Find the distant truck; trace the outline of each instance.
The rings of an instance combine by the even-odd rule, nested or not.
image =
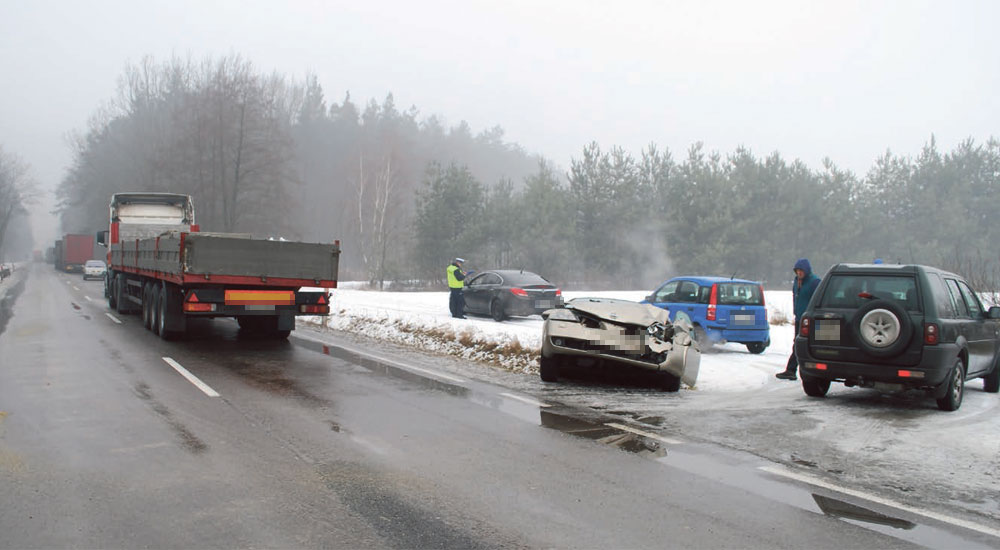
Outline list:
[[[64,271],[63,252],[63,241],[64,240],[60,239],[55,241],[52,249],[53,253],[53,262],[54,268],[58,271]]]
[[[60,263],[56,268],[63,271],[70,272],[82,273],[84,264],[93,257],[94,247],[94,237],[90,235],[80,234],[66,234],[61,241],[56,242],[61,243],[60,252],[58,259]]]
[[[111,197],[109,230],[98,232],[97,242],[108,247],[105,293],[110,307],[120,313],[141,312],[144,326],[168,340],[186,333],[188,319],[195,317],[235,317],[242,331],[272,338],[286,338],[294,328],[296,315],[325,316],[329,314],[329,289],[336,287],[340,252],[339,240],[328,244],[261,239],[242,234],[200,232],[196,223],[191,196],[167,193],[118,193]],[[322,290],[302,290],[317,286]]]

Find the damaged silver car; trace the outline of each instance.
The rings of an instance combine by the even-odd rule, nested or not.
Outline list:
[[[577,298],[566,303],[564,308],[547,310],[542,315],[544,319],[540,368],[541,380],[548,382],[558,381],[560,373],[581,363],[600,363],[606,366],[642,369],[656,373],[661,390],[673,392],[678,391],[682,382],[691,387],[695,385],[699,369],[701,352],[693,335],[693,325],[686,314],[678,312],[674,321],[670,322],[669,311],[650,305],[618,299],[598,298]]]

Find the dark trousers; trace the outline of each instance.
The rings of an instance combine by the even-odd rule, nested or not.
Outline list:
[[[785,371],[792,373],[797,373],[798,362],[795,351],[794,342],[794,337],[793,340],[793,348],[787,363]],[[795,336],[799,335],[800,325],[800,319],[796,316],[795,323]]]
[[[452,317],[464,317],[464,311],[465,303],[463,289],[450,288],[449,307]]]

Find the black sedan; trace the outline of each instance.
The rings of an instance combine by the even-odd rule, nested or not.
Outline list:
[[[465,312],[475,314],[488,315],[498,322],[510,316],[526,316],[541,313],[546,310],[563,306],[561,290],[537,274],[521,270],[492,270],[477,274],[466,282],[464,293],[465,299]]]

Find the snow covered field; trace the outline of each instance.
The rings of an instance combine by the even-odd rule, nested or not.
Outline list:
[[[487,317],[469,316],[466,320],[452,318],[448,312],[448,292],[384,292],[361,290],[346,282],[341,288],[332,291],[331,315],[326,321],[330,328],[359,334],[491,364],[512,371],[535,375],[543,321],[537,316],[513,318],[498,323]],[[771,346],[761,355],[751,355],[743,344],[729,344],[714,347],[717,353],[704,353],[696,389],[710,392],[743,391],[762,386],[784,367],[792,348],[793,336],[792,324],[771,325]],[[793,319],[791,291],[770,291],[765,293],[768,315],[772,322]],[[606,292],[564,292],[566,300],[586,296],[610,297],[637,301],[641,300],[649,291],[610,291]]]

